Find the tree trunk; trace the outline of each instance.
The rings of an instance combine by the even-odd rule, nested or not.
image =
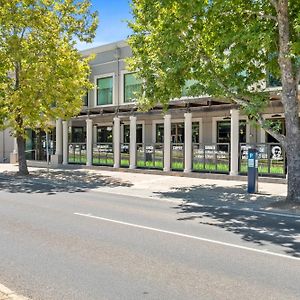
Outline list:
[[[298,83],[295,77],[295,71],[291,57],[290,28],[290,23],[288,9],[289,9],[288,0],[278,0],[276,6],[278,24],[279,42],[279,58],[278,60],[281,71],[282,91],[282,102],[285,113],[286,132],[285,147],[287,155],[288,179],[288,188],[287,201],[300,203],[300,130],[299,115],[298,92]]]
[[[26,160],[25,153],[25,140],[23,136],[17,136],[18,154],[19,169],[18,174],[21,175],[27,175],[29,174]]]

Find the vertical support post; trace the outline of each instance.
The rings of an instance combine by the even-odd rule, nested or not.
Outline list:
[[[55,150],[56,155],[61,156],[62,156],[63,152],[63,138],[62,119],[60,119],[60,118],[56,120],[56,152]]]
[[[166,114],[164,117],[164,166],[163,170],[168,173],[171,169],[171,116],[170,114]]]
[[[86,122],[86,153],[87,157],[86,164],[87,166],[91,166],[92,164],[92,160],[93,154],[92,156],[93,146],[93,123],[92,119],[87,119]]]
[[[114,168],[120,168],[120,130],[120,118],[118,117],[114,117],[113,122],[114,120],[113,131],[113,142],[114,160]]]
[[[68,163],[68,121],[64,121],[62,122],[63,132],[63,165],[67,165]]]
[[[13,151],[14,152],[10,153],[10,163],[12,164],[16,164],[18,161],[18,150],[17,139],[18,138],[14,137],[14,146]]]
[[[185,154],[184,152],[185,157],[184,172],[187,173],[191,172],[192,170],[192,113],[185,113],[184,115],[185,121],[185,125],[184,123],[185,129],[184,144],[185,150]]]
[[[239,110],[235,109],[231,109],[233,110],[230,110],[231,118],[231,137],[230,158],[230,175],[234,176],[239,174],[238,173],[239,152]]]
[[[134,116],[130,116],[130,145],[129,149],[130,155],[130,164],[129,168],[131,169],[135,169],[136,167],[136,150],[137,152],[136,145],[136,117]]]

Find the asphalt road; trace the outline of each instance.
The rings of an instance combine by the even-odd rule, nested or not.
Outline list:
[[[27,192],[0,191],[0,282],[20,294],[35,299],[216,299],[300,299],[300,218],[282,216],[223,208],[190,206],[179,202],[153,200],[98,192],[68,192],[48,193],[44,191],[31,193]]]

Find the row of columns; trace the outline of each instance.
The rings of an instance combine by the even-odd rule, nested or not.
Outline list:
[[[230,111],[231,117],[231,133],[230,162],[230,175],[238,175],[239,140],[239,112],[236,108]],[[62,164],[68,164],[68,121],[63,121],[59,118],[56,122],[56,155]],[[188,112],[184,114],[185,132],[184,155],[184,172],[188,173],[192,171],[192,113]],[[167,172],[171,171],[171,115],[167,113],[164,117],[164,166],[163,170]],[[114,168],[120,168],[121,132],[120,127],[121,123],[119,117],[114,117],[113,122],[113,137],[114,159]],[[130,116],[130,143],[129,147],[130,159],[129,169],[136,169],[136,122],[137,120],[135,116]],[[86,122],[86,139],[87,159],[86,166],[92,166],[93,139],[93,123],[91,119],[87,119]]]

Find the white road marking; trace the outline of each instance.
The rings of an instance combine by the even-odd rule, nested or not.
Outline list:
[[[100,220],[104,221],[118,224],[147,230],[157,232],[163,233],[176,236],[192,239],[215,244],[230,247],[258,253],[271,255],[274,256],[300,261],[300,257],[295,257],[273,252],[271,252],[267,250],[261,250],[253,248],[219,241],[191,235],[160,229],[131,223],[101,217],[88,214],[78,213],[74,213],[74,215]]]

